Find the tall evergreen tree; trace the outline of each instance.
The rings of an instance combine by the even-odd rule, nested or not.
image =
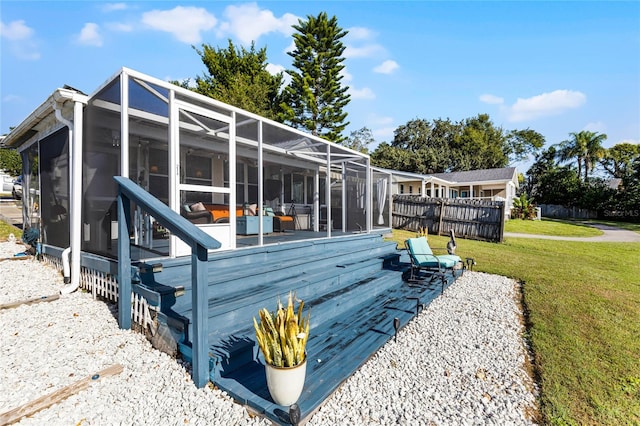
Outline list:
[[[307,130],[313,134],[334,142],[342,142],[346,137],[341,133],[350,122],[345,122],[347,115],[344,109],[349,102],[348,86],[341,86],[342,77],[341,72],[345,68],[343,54],[345,47],[341,40],[348,32],[339,27],[335,16],[329,19],[326,12],[322,12],[316,17],[308,15],[306,21],[299,20],[293,27],[297,32],[293,36],[296,49],[288,54],[294,59],[292,65],[297,70],[286,70],[291,77],[291,82],[284,92],[283,119],[294,127]]]

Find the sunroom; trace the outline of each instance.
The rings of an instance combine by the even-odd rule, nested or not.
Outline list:
[[[89,97],[68,86],[56,91],[5,139],[5,144],[19,149],[22,154],[26,191],[24,210],[25,225],[40,228],[43,247],[70,248],[75,257],[81,252],[112,258],[117,257],[116,176],[127,177],[220,242],[222,251],[309,238],[328,238],[354,233],[365,233],[390,227],[390,174],[370,169],[368,156],[127,68],[122,68]],[[133,260],[183,256],[189,253],[189,247],[173,236],[148,213],[134,206],[132,210],[131,244]]]

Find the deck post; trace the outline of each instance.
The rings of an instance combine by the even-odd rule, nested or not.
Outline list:
[[[129,239],[130,219],[130,199],[119,188],[117,202],[118,216],[118,315],[118,321],[121,329],[131,329],[131,257]]]
[[[192,350],[192,355],[193,379],[197,387],[201,388],[205,386],[209,380],[208,332],[207,266],[208,254],[206,248],[199,244],[195,244],[192,249],[192,281],[193,285],[192,294],[193,323]]]

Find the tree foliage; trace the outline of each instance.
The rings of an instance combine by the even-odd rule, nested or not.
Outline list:
[[[574,132],[570,133],[571,138],[560,143],[558,153],[559,159],[563,162],[571,161],[575,159],[577,164],[578,175],[583,178],[584,183],[588,181],[590,172],[592,172],[596,164],[605,154],[605,150],[602,145],[603,141],[607,139],[607,135],[589,131],[582,131],[580,132]],[[584,170],[584,175],[581,174]]]
[[[504,167],[511,161],[521,159],[528,154],[537,152],[544,145],[544,137],[531,129],[506,132],[492,123],[488,115],[480,114],[455,123],[448,119],[436,119],[432,121],[421,119],[414,119],[396,128],[392,144],[382,144],[371,154],[374,165],[382,167],[417,173],[435,173]]]
[[[288,54],[294,59],[292,64],[295,70],[286,70],[291,77],[291,84],[285,88],[282,119],[294,127],[306,130],[313,134],[334,142],[341,142],[346,138],[341,134],[349,123],[345,121],[348,114],[344,111],[351,97],[347,92],[348,87],[341,84],[342,77],[341,72],[345,68],[343,53],[345,49],[342,39],[348,32],[338,27],[337,17],[328,18],[326,12],[322,12],[316,17],[308,15],[306,21],[299,20],[293,27],[296,31],[293,35],[295,47],[294,51]]]
[[[640,145],[628,143],[619,143],[606,150],[603,157],[599,162],[611,177],[623,179],[631,174],[633,171],[632,167],[634,162],[640,157]]]
[[[524,130],[513,130],[509,132],[507,136],[508,142],[507,147],[507,151],[510,161],[521,161],[529,157],[529,155],[534,155],[545,145],[545,138],[539,133],[528,128]]]
[[[375,141],[371,130],[366,127],[362,127],[362,128],[351,132],[350,136],[346,140],[341,143],[344,146],[357,151],[367,154],[368,152],[368,146]]]
[[[20,155],[16,150],[12,149],[4,148],[0,148],[0,170],[4,170],[8,174],[12,176],[19,176],[22,172],[22,161]]]
[[[513,206],[511,210],[511,218],[516,218],[524,220],[532,220],[536,218],[536,211],[535,206],[528,197],[526,193],[522,193],[520,196],[513,199]]]
[[[539,204],[555,204],[567,206],[572,206],[576,205],[580,189],[580,178],[575,169],[567,165],[563,166],[557,163],[558,153],[558,147],[552,146],[537,155],[533,164],[527,172],[527,178],[524,190],[530,195],[532,200]]]
[[[563,147],[557,146],[552,146],[536,156],[536,160],[528,171],[525,189],[537,204],[551,204],[582,208],[596,211],[603,215],[606,210],[616,209],[616,206],[622,198],[620,192],[610,188],[604,179],[591,177],[585,182],[575,166],[558,164],[557,160],[560,156],[557,151]]]
[[[629,172],[622,178],[622,183],[621,188],[614,204],[611,206],[612,210],[616,210],[621,213],[621,217],[632,220],[636,222],[640,222],[640,156],[636,156],[630,166]]]
[[[243,47],[237,48],[230,39],[227,48],[216,48],[204,43],[201,50],[194,47],[201,59],[207,70],[203,75],[195,77],[195,88],[190,88],[190,80],[173,83],[226,103],[235,106],[271,119],[278,119],[281,115],[281,88],[283,84],[283,73],[273,75],[267,71],[267,55],[266,48],[256,49],[254,42],[249,49]]]

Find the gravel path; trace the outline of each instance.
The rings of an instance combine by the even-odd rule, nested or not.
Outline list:
[[[470,272],[460,279],[399,333],[397,342],[390,341],[341,387],[309,421],[308,425],[330,425],[411,424],[434,425],[467,424],[526,425],[533,424],[528,413],[535,413],[535,387],[524,369],[526,353],[521,334],[516,283],[503,277]],[[92,383],[89,388],[18,423],[24,425],[248,425],[269,424],[266,420],[252,417],[221,391],[209,388],[195,389],[186,365],[154,349],[141,334],[118,329],[113,306],[92,299],[89,294],[77,292],[55,301],[0,311],[0,414],[72,383],[116,363],[125,367],[121,374]],[[32,260],[0,261],[0,304],[56,293],[63,285],[61,276],[51,268]],[[0,244],[0,260],[24,250],[23,246],[6,242]]]

